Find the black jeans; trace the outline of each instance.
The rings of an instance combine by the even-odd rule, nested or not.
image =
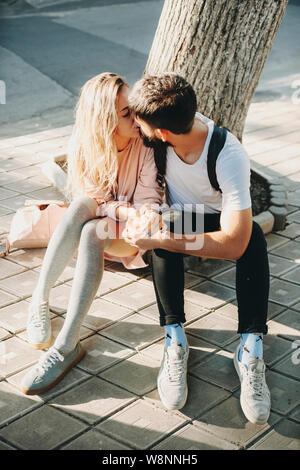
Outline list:
[[[247,248],[241,258],[236,261],[236,291],[238,307],[238,333],[260,332],[266,334],[268,330],[266,325],[269,293],[269,267],[266,241],[263,232],[257,223],[253,222],[252,234]],[[152,272],[154,285],[160,317],[160,326],[186,321],[184,310],[184,266],[183,259],[185,255],[156,248],[152,253]],[[181,233],[192,233],[186,231],[183,222],[183,213],[178,211],[168,211],[163,214],[164,220],[167,224],[171,232],[178,233],[178,225],[174,228],[174,219],[169,215],[181,218]],[[220,230],[220,214],[204,214],[204,233]]]

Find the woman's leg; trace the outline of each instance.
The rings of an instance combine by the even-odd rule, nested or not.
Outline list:
[[[65,322],[53,346],[63,354],[68,353],[74,349],[80,338],[80,328],[85,317],[94,299],[102,278],[104,269],[104,248],[109,245],[110,240],[104,240],[99,238],[99,233],[106,222],[103,220],[94,219],[86,222],[82,228],[75,272]]]
[[[36,300],[41,302],[46,300],[48,301],[50,290],[67,265],[79,244],[82,228],[87,221],[96,217],[97,202],[93,199],[87,196],[83,196],[72,201],[66,212],[54,232],[51,238],[44,257],[37,285],[34,292],[34,296]]]

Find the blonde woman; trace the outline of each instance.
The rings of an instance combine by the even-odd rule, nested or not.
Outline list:
[[[148,215],[153,219],[158,216],[148,205],[161,204],[161,192],[156,180],[156,169],[152,149],[144,147],[134,120],[129,111],[128,104],[129,87],[122,77],[111,73],[103,73],[91,79],[83,86],[77,106],[75,123],[70,142],[70,149],[68,157],[68,185],[72,200],[64,216],[54,232],[46,251],[37,285],[34,291],[29,309],[27,327],[28,341],[37,349],[44,349],[52,344],[52,336],[49,309],[49,292],[78,247],[76,267],[65,322],[53,345],[41,357],[37,366],[33,367],[23,378],[21,388],[25,394],[39,394],[53,387],[84,355],[79,333],[82,322],[88,311],[99,287],[104,272],[104,258],[120,261],[128,268],[136,268],[146,266],[142,257],[143,251],[126,243],[122,238],[122,232],[127,220],[135,217],[140,221]],[[143,207],[137,210],[138,205]]]

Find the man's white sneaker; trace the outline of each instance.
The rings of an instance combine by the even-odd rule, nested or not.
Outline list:
[[[27,335],[29,343],[36,349],[42,349],[46,348],[50,346],[52,342],[52,335],[50,318],[49,307],[49,303],[46,301],[40,302],[32,298],[31,302],[28,309],[27,331]]]
[[[235,368],[239,376],[241,384],[241,388],[240,399],[241,407],[246,417],[251,423],[260,425],[266,423],[269,417],[271,404],[270,396],[270,392],[266,383],[265,376],[265,365],[263,360],[256,358],[250,361],[247,368],[245,365],[238,360],[239,349],[239,345],[235,351],[234,360]]]
[[[187,365],[189,350],[186,344],[186,350],[180,346],[174,345],[165,348],[162,362],[157,381],[158,391],[162,402],[165,407],[170,410],[181,409],[185,404],[188,396],[187,377]]]

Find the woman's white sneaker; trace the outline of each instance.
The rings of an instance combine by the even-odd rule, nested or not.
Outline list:
[[[174,345],[167,347],[165,345],[163,358],[157,381],[158,391],[162,402],[165,407],[170,410],[181,409],[185,404],[188,396],[187,377],[187,364],[189,351],[187,343],[186,346],[186,350],[180,346]]]
[[[27,335],[29,343],[36,349],[42,349],[47,348],[51,345],[52,341],[52,334],[48,301],[38,301],[33,298],[32,299],[28,309],[27,331]]]
[[[238,360],[239,346],[238,346],[235,352],[234,359],[234,365],[240,379],[241,385],[240,401],[242,409],[246,417],[251,423],[260,425],[265,424],[268,420],[270,413],[271,402],[270,397],[270,392],[266,383],[265,376],[265,365],[263,359],[254,358],[253,360],[249,361],[248,368]]]

